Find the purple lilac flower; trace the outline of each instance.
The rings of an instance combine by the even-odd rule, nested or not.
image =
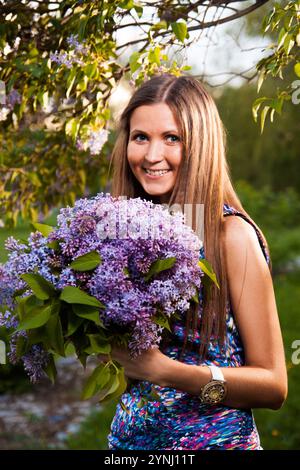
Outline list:
[[[21,288],[25,289],[24,296],[32,292],[21,278],[20,274],[37,272],[59,289],[69,286],[79,287],[99,300],[106,307],[99,310],[99,316],[108,331],[120,334],[129,334],[128,348],[133,356],[160,344],[163,329],[154,322],[153,318],[158,310],[170,319],[175,311],[182,315],[189,309],[191,298],[199,291],[203,274],[198,264],[201,242],[189,226],[185,224],[184,216],[178,212],[171,215],[166,207],[137,198],[133,199],[114,198],[108,193],[100,193],[93,198],[83,198],[75,202],[75,206],[62,208],[57,218],[57,225],[46,238],[38,231],[30,235],[27,244],[20,243],[11,236],[6,242],[6,247],[9,251],[8,260],[4,265],[0,265],[0,296],[5,310],[0,318],[0,324],[14,328],[16,324],[14,291]],[[38,380],[49,357],[40,344],[36,344],[21,359],[32,380]],[[95,250],[100,255],[101,263],[93,269],[83,272],[72,269],[69,265],[74,259]],[[144,279],[153,262],[173,257],[177,260],[172,267],[155,274],[151,279]],[[11,360],[17,360],[15,348],[17,336],[25,332],[16,332],[11,341]],[[49,247],[50,242],[58,242],[59,249]]]
[[[16,104],[21,104],[22,100],[22,98],[20,94],[17,90],[12,89],[9,93],[7,97],[7,104],[10,109],[12,109],[14,108]]]
[[[107,141],[109,133],[109,131],[105,129],[101,129],[101,130],[94,131],[90,131],[89,138],[84,141],[80,140],[82,139],[77,139],[76,143],[76,147],[80,150],[89,150],[91,155],[99,155],[101,151],[103,146]]]
[[[75,49],[76,53],[86,55],[89,51],[89,47],[86,46],[86,41],[83,41],[81,44],[78,40],[78,35],[74,35],[72,34],[67,38],[67,42],[69,46],[73,47]]]

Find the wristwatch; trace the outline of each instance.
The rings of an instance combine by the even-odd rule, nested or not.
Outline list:
[[[213,365],[208,365],[211,372],[211,381],[204,386],[202,388],[199,396],[201,403],[208,404],[217,404],[223,401],[225,397],[227,392],[226,381],[220,368]]]

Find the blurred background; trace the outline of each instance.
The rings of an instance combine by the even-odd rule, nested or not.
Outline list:
[[[262,33],[262,18],[271,12],[273,2],[266,2],[263,6],[246,15],[212,29],[201,30],[202,36],[195,39],[194,32],[190,33],[191,44],[173,52],[178,63],[191,65],[189,73],[202,79],[215,99],[227,132],[227,154],[234,184],[246,210],[261,228],[269,243],[273,267],[273,281],[284,341],[289,382],[289,396],[283,407],[277,411],[255,409],[254,413],[264,449],[300,449],[300,424],[297,418],[300,411],[300,354],[296,353],[300,346],[300,154],[300,135],[299,104],[286,100],[283,113],[276,115],[272,123],[266,119],[262,134],[260,124],[253,121],[252,107],[257,97],[257,72],[255,65],[269,53],[264,47],[279,36],[271,31],[264,37]],[[4,263],[8,256],[3,246],[6,238],[11,235],[18,239],[25,239],[32,230],[32,220],[54,225],[59,208],[83,196],[91,196],[101,191],[109,191],[110,179],[108,168],[115,137],[115,123],[118,115],[132,93],[132,70],[126,70],[119,84],[113,88],[106,106],[106,128],[110,130],[108,139],[101,148],[101,154],[95,154],[74,141],[68,142],[66,134],[55,133],[52,127],[48,132],[40,125],[42,113],[38,116],[29,107],[18,126],[3,120],[0,137],[0,156],[3,179],[1,192],[8,193],[17,184],[13,199],[2,197],[2,216],[0,231],[0,261]],[[106,449],[106,438],[115,407],[115,402],[103,408],[94,401],[80,402],[79,395],[85,373],[71,355],[58,361],[59,379],[54,386],[47,380],[32,386],[21,367],[4,364],[0,364],[0,449]],[[269,77],[262,85],[263,96],[274,96],[283,85],[296,81],[293,65],[286,67],[283,77]],[[2,46],[7,45],[7,2],[0,1]],[[116,43],[130,42],[137,36],[133,27],[125,32],[122,27],[115,36]],[[25,192],[20,174],[24,168],[36,192],[30,202],[30,192]],[[127,46],[123,55],[117,59],[123,68],[136,49],[134,44]],[[2,53],[0,67],[3,73],[8,56]],[[11,177],[8,189],[3,182],[9,173]],[[254,2],[237,2],[248,9]],[[0,328],[1,338],[7,339],[5,331]],[[53,179],[47,179],[50,172],[54,173]],[[52,107],[46,112],[48,121]],[[289,2],[277,2],[284,7]]]

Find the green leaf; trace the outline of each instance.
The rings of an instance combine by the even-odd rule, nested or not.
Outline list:
[[[153,275],[165,270],[169,269],[174,266],[174,265],[176,261],[176,257],[171,257],[169,258],[163,259],[159,259],[155,261],[151,264],[150,268],[146,276],[145,275],[145,280],[148,281]]]
[[[32,290],[38,299],[45,300],[46,300],[55,295],[57,291],[53,285],[39,274],[29,273],[25,273],[20,276],[29,286]]]
[[[46,325],[46,329],[48,337],[49,342],[53,351],[61,356],[65,357],[64,340],[61,322],[59,314],[54,314],[56,315],[51,315]]]
[[[86,319],[94,322],[99,326],[103,327],[103,324],[99,316],[99,309],[94,307],[84,305],[80,304],[73,304],[72,307],[73,312],[79,317],[83,319]]]
[[[259,93],[263,83],[265,79],[265,72],[263,71],[259,73],[259,75],[257,85],[257,93]]]
[[[36,328],[37,328],[45,324],[49,320],[51,313],[51,305],[43,305],[45,306],[36,307],[30,310],[28,313],[26,311],[24,317],[20,322],[16,331],[25,330]]]
[[[70,265],[70,267],[76,271],[87,271],[92,270],[99,266],[101,262],[101,258],[98,252],[96,251],[92,251],[76,258]]]
[[[92,79],[93,78],[94,78],[97,73],[97,65],[94,61],[94,63],[90,63],[85,66],[84,68],[84,72],[87,77]]]
[[[43,236],[48,237],[50,233],[54,230],[54,227],[51,226],[46,224],[36,223],[32,223],[32,226],[43,235]]]
[[[54,249],[54,250],[58,250],[60,246],[59,243],[59,241],[57,240],[53,240],[52,242],[48,243],[48,247]]]
[[[75,138],[76,139],[78,133],[80,124],[76,118],[72,118],[66,123],[65,127],[65,131],[66,135],[68,135],[72,137],[75,142]]]
[[[44,302],[36,297],[34,294],[28,296],[20,298],[17,298],[18,306],[17,308],[18,314],[20,320],[24,320],[23,319],[26,313],[28,314],[30,310],[35,308],[39,306],[43,306]]]
[[[187,25],[185,21],[181,20],[182,21],[171,23],[171,26],[174,33],[177,39],[183,42],[187,35]]]
[[[256,122],[257,122],[258,112],[260,107],[262,103],[269,100],[270,99],[266,97],[262,97],[257,99],[256,99],[254,103],[253,102],[252,111],[253,117],[255,121]]]
[[[76,314],[74,315],[72,311],[68,311],[68,326],[66,335],[67,337],[72,335],[73,334],[74,334],[84,321],[84,319],[77,316]],[[72,308],[74,307],[73,305]]]
[[[125,391],[127,387],[127,383],[125,378],[124,369],[123,367],[117,366],[115,362],[112,363],[115,364],[115,370],[111,369],[111,377],[108,383],[106,388],[100,393],[99,398],[99,403],[103,404],[121,396]]]
[[[192,295],[191,301],[192,299],[195,303],[199,303],[198,293],[196,294],[193,296]]]
[[[300,64],[299,62],[295,64],[294,67],[294,71],[296,75],[300,78]]]
[[[166,329],[171,332],[171,329],[168,317],[160,312],[160,313],[155,314],[152,318],[152,321],[156,324]]]
[[[60,299],[68,303],[73,304],[80,304],[93,306],[98,307],[103,307],[103,306],[95,297],[91,296],[83,291],[79,288],[72,286],[66,286],[62,291],[60,295]]]
[[[261,114],[261,134],[263,133],[265,122],[266,117],[270,109],[270,106],[265,106],[262,111]]]
[[[160,48],[161,47],[157,46],[153,49],[155,50],[151,49],[148,55],[149,61],[151,63],[156,63],[159,67],[160,63]]]
[[[54,383],[57,375],[57,371],[53,355],[50,355],[49,361],[47,365],[44,368],[44,370],[47,375],[50,379],[52,383]]]
[[[91,348],[89,348],[89,351],[84,350],[90,354],[96,353],[94,354],[109,354],[111,351],[111,346],[108,341],[107,339],[103,338],[103,336],[99,334],[89,334],[87,335],[90,341]]]
[[[141,18],[143,14],[143,7],[138,4],[135,3],[134,6],[135,7],[133,7],[137,14],[138,18]]]
[[[164,20],[160,21],[159,22],[154,24],[151,28],[153,30],[155,30],[168,29],[168,25],[166,21]]]
[[[216,276],[211,265],[206,259],[201,259],[203,260],[199,260],[198,263],[199,267],[202,269],[203,273],[207,275],[220,290],[220,288]]]
[[[110,378],[110,368],[106,364],[100,363],[94,370],[90,376],[87,380],[85,384],[81,395],[81,399],[84,400],[91,398],[94,394],[97,386],[101,389],[105,387],[105,385],[109,382]]]
[[[141,56],[139,52],[135,52],[133,53],[132,53],[129,59],[129,62],[131,73],[133,73],[140,68],[142,60],[141,61]]]
[[[27,338],[21,335],[17,338],[16,345],[16,355],[19,359],[20,358],[25,354],[27,348],[28,342]]]

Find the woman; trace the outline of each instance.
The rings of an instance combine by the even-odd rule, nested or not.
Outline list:
[[[199,82],[190,76],[176,77],[170,74],[163,74],[148,80],[134,93],[120,119],[118,136],[113,153],[114,168],[112,194],[116,196],[140,197],[171,206],[176,203],[183,209],[184,204],[204,204],[204,247],[199,254],[210,261],[219,281],[220,289],[213,285],[209,297],[202,288],[199,298],[199,310],[192,309],[175,323],[172,330],[159,349],[152,349],[133,360],[125,349],[115,348],[112,357],[124,366],[126,375],[135,381],[130,390],[123,394],[122,403],[118,404],[108,439],[109,449],[262,449],[251,409],[260,407],[278,410],[287,397],[287,377],[283,345],[273,288],[268,247],[264,236],[241,205],[231,183],[225,156],[225,133],[214,101]],[[141,400],[151,389],[153,385],[158,398],[152,401]]]

